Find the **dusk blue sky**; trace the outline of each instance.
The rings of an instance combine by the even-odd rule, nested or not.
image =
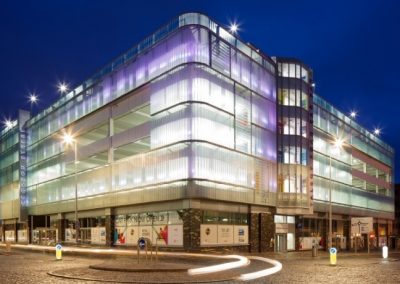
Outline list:
[[[240,37],[256,46],[269,56],[297,57],[313,68],[317,93],[346,113],[353,109],[357,110],[359,123],[368,129],[382,128],[382,138],[396,149],[400,149],[400,125],[397,115],[400,111],[399,81],[400,71],[400,1],[215,1],[110,1],[89,0],[81,1],[15,1],[1,0],[0,5],[0,83],[1,87],[0,114],[4,118],[15,118],[18,108],[30,109],[26,98],[29,92],[36,92],[40,97],[40,104],[34,108],[35,113],[43,109],[59,97],[56,91],[57,81],[64,80],[73,87],[92,75],[97,70],[172,18],[181,13],[191,11],[203,12],[222,24],[228,24],[233,21],[240,23]],[[400,169],[396,168],[396,181],[400,178]]]

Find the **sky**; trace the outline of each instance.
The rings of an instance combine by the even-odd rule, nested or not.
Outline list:
[[[313,69],[317,93],[345,113],[356,110],[358,114],[356,120],[363,126],[371,131],[377,127],[382,129],[381,138],[396,149],[400,149],[400,124],[396,114],[400,109],[400,88],[398,83],[400,75],[400,1],[381,0],[291,1],[233,1],[201,0],[197,1],[181,0],[156,1],[90,0],[38,0],[34,1],[0,0],[0,112],[0,119],[15,118],[18,109],[31,109],[27,98],[30,92],[38,93],[40,102],[32,110],[37,113],[58,99],[57,84],[61,81],[68,82],[70,87],[77,86],[103,66],[173,18],[184,12],[203,12],[221,24],[239,23],[239,35],[245,42],[250,42],[269,56],[295,57],[303,61]],[[396,181],[400,181],[400,167],[396,167]],[[396,153],[396,165],[400,162]]]

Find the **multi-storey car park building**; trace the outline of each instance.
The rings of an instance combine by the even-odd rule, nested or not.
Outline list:
[[[111,63],[41,113],[32,117],[22,110],[18,119],[0,133],[0,203],[1,237],[3,241],[40,244],[60,242],[103,245],[135,246],[139,237],[147,237],[160,245],[174,249],[197,250],[213,247],[224,247],[254,251],[307,249],[313,240],[324,246],[327,235],[329,190],[332,194],[332,228],[337,247],[349,248],[354,245],[351,224],[351,217],[373,217],[373,231],[366,238],[374,237],[376,245],[383,244],[391,234],[394,212],[393,169],[393,149],[314,93],[311,69],[301,62],[293,59],[269,57],[202,14],[188,13],[176,18]],[[334,152],[332,141],[338,137],[344,140],[344,147]],[[66,144],[65,134],[74,138]]]

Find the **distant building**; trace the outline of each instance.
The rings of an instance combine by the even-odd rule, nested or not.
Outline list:
[[[394,232],[398,239],[400,239],[400,184],[396,184],[395,187],[395,227]],[[400,248],[400,243],[398,243],[397,247]]]
[[[314,93],[312,70],[299,60],[267,56],[206,16],[189,12],[174,19],[54,103],[51,107],[30,118],[28,113],[21,111],[18,119],[0,133],[0,203],[1,237],[3,241],[40,244],[60,242],[103,245],[134,246],[140,236],[147,237],[163,246],[188,250],[228,247],[246,251],[257,251],[309,249],[314,242],[325,248],[328,235],[329,188],[332,194],[332,229],[335,247],[350,248],[357,233],[351,227],[351,217],[373,217],[373,228],[368,233],[356,237],[368,239],[377,246],[387,243],[393,229],[394,213],[393,167],[394,149]],[[332,142],[339,138],[343,140],[342,149],[335,149]],[[68,134],[71,141],[62,141]]]

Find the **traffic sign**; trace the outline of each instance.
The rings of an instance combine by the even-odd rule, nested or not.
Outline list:
[[[146,242],[145,238],[140,238],[138,242],[138,245],[140,249],[144,249],[146,246]]]

